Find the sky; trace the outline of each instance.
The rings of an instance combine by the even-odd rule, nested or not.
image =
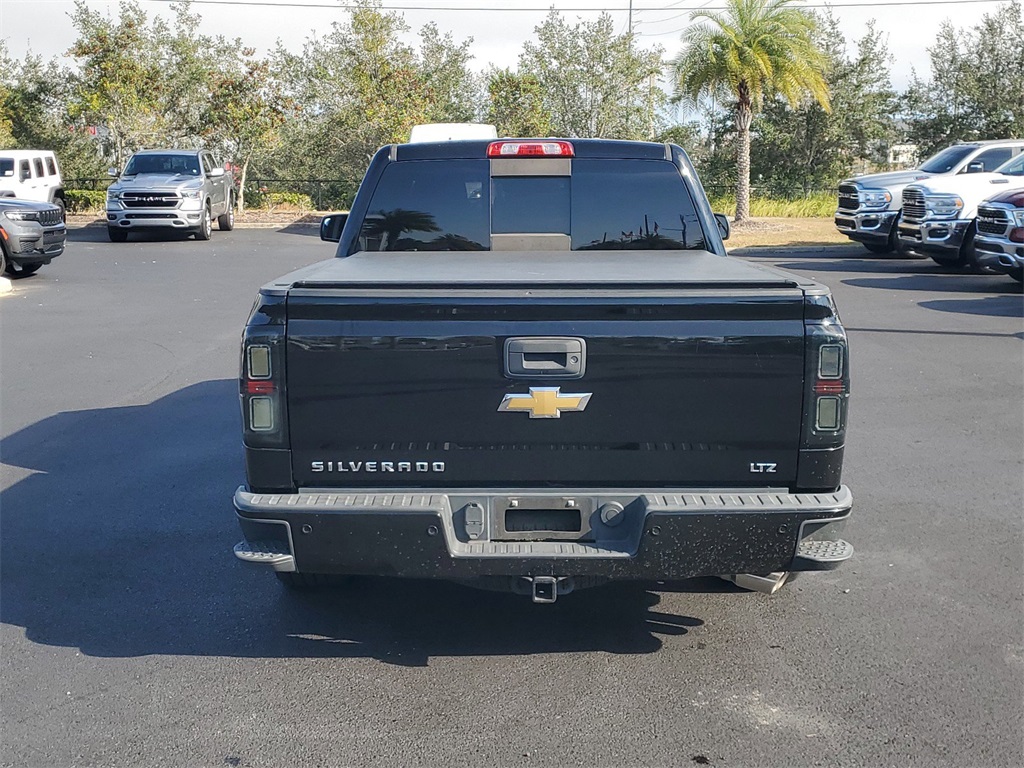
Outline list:
[[[630,0],[453,0],[383,0],[383,8],[416,7],[428,10],[400,10],[413,32],[433,20],[442,32],[451,32],[457,41],[472,37],[473,69],[484,70],[490,65],[515,68],[522,45],[554,5],[568,22],[596,18],[601,8],[609,11],[620,33],[628,29]],[[913,70],[926,75],[929,71],[927,47],[934,42],[940,23],[947,18],[957,27],[968,28],[982,15],[1010,0],[944,0],[937,2],[906,0],[916,5],[897,5],[869,0],[838,0],[840,7],[832,5],[850,44],[863,34],[871,18],[888,34],[893,85],[900,90],[908,84]],[[253,3],[231,5],[233,0],[218,0],[219,4],[195,1],[192,8],[203,17],[202,32],[240,38],[263,54],[280,40],[288,50],[298,51],[307,37],[328,31],[332,22],[347,19],[341,0],[257,0]],[[76,36],[69,17],[74,0],[0,0],[0,39],[4,39],[12,56],[19,59],[29,50],[46,58],[66,52]],[[719,7],[722,0],[633,0],[632,23],[641,47],[663,46],[668,58],[680,51],[680,34],[689,22],[689,13],[698,7]],[[168,0],[142,0],[141,5],[149,15],[169,15]],[[91,8],[116,16],[119,0],[85,0]],[[801,0],[807,8],[821,0]]]

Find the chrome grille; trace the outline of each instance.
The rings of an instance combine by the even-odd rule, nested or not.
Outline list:
[[[859,203],[858,190],[855,184],[840,184],[838,190],[839,190],[838,199],[838,207],[840,211],[855,212],[859,209]]]
[[[977,223],[977,228],[979,232],[988,234],[999,235],[1004,235],[1011,222],[1007,210],[985,206],[980,206],[978,210]]]
[[[39,219],[39,223],[44,227],[49,227],[58,225],[64,222],[59,208],[51,208],[40,212]]]
[[[906,188],[903,193],[903,209],[902,216],[903,220],[914,220],[919,221],[924,219],[925,215],[925,210],[924,195],[920,190],[912,188]]]
[[[156,193],[134,192],[126,192],[122,194],[121,201],[128,208],[162,208],[176,207],[180,199],[176,193]]]

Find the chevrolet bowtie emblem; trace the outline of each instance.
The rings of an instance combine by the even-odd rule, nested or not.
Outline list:
[[[562,411],[584,411],[593,393],[584,393],[564,394],[560,393],[560,387],[531,387],[528,394],[506,394],[499,406],[498,411],[509,411],[528,412],[531,419],[540,418],[560,418]]]

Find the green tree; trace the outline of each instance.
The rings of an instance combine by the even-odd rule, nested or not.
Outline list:
[[[926,156],[956,141],[1018,137],[1024,135],[1024,20],[1019,0],[984,15],[975,26],[967,30],[959,30],[947,21],[943,23],[935,43],[929,50],[931,77],[924,80],[916,73],[904,97],[909,140],[918,145],[920,155]]]
[[[612,17],[604,12],[596,21],[581,21],[574,25],[568,25],[554,8],[542,24],[535,28],[535,41],[525,42],[519,61],[519,73],[536,79],[540,86],[544,111],[550,115],[551,126],[556,134],[565,136],[631,139],[652,139],[660,128],[659,114],[668,97],[656,84],[662,70],[662,49],[643,50],[636,47],[632,34],[615,35]]]
[[[677,97],[696,103],[701,96],[726,94],[735,101],[734,118],[739,138],[737,153],[736,221],[741,221],[749,216],[750,182],[750,130],[754,114],[761,106],[767,94],[778,94],[794,106],[808,92],[827,110],[830,102],[825,78],[826,58],[813,41],[815,19],[806,12],[790,6],[794,0],[728,0],[726,12],[699,10],[690,15],[692,21],[704,20],[688,28],[683,35],[684,49],[673,62]]]
[[[167,134],[170,117],[163,97],[168,88],[168,73],[164,67],[163,44],[170,36],[165,24],[158,19],[151,28],[144,12],[134,0],[121,4],[117,22],[90,9],[83,0],[77,0],[70,19],[79,34],[69,53],[79,61],[80,76],[69,106],[72,117],[93,125],[104,125],[108,133],[108,149],[114,162],[120,166],[138,147],[159,144]]]
[[[238,199],[239,210],[245,210],[245,185],[250,163],[257,153],[268,151],[279,140],[281,128],[295,107],[290,100],[280,94],[271,78],[269,61],[256,59],[254,49],[242,49],[235,52],[234,61],[212,74],[211,93],[207,108],[202,116],[203,133],[210,145],[214,145],[240,168]]]
[[[536,77],[529,74],[518,74],[508,69],[495,70],[488,76],[487,91],[488,97],[487,120],[496,127],[499,136],[512,137],[540,137],[552,135],[551,116],[545,107],[542,88]]]

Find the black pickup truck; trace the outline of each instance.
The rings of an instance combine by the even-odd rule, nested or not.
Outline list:
[[[522,591],[540,602],[607,580],[725,576],[746,587],[772,593],[791,572],[835,568],[854,551],[838,534],[852,508],[852,494],[841,482],[849,387],[847,340],[829,290],[816,282],[726,256],[727,222],[713,215],[690,161],[678,146],[636,142],[543,139],[406,144],[385,147],[374,156],[349,214],[324,218],[321,236],[338,243],[337,257],[291,273],[261,288],[242,338],[240,383],[247,479],[233,499],[245,538],[234,550],[239,559],[268,565],[290,586],[310,586],[332,575],[356,574],[445,579]]]

